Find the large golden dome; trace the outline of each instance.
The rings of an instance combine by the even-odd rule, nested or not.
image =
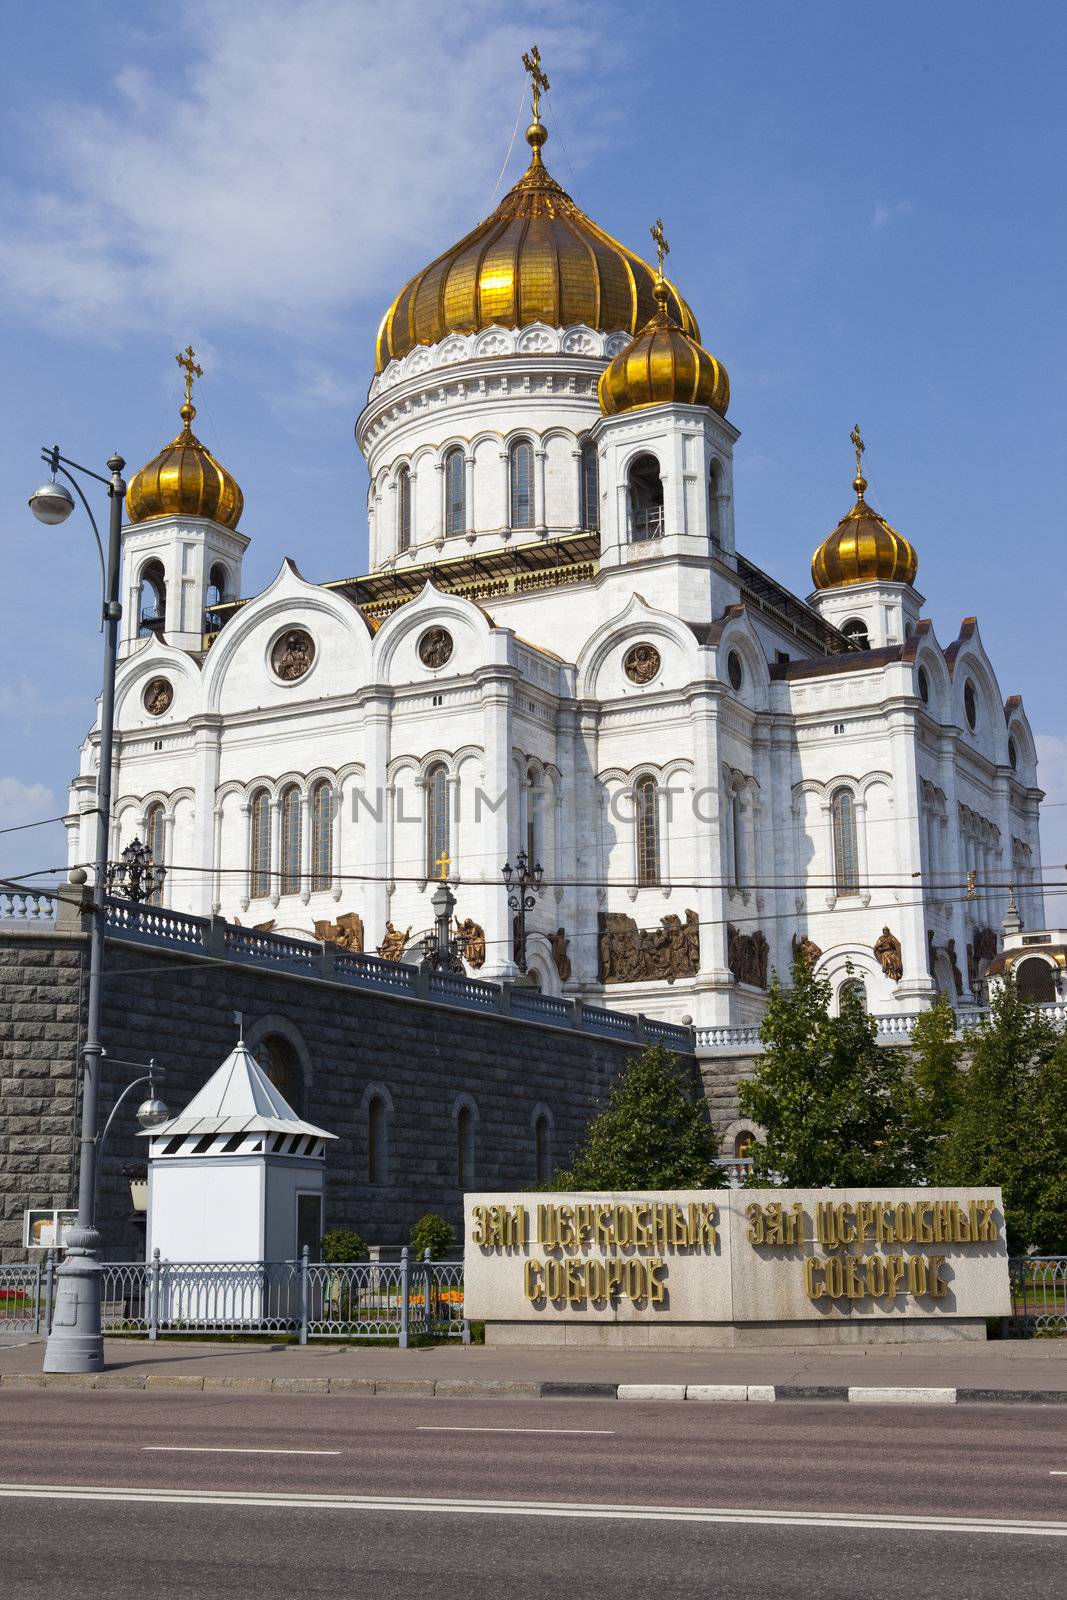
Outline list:
[[[657,304],[656,314],[622,352],[614,358],[599,377],[598,397],[602,413],[607,417],[645,406],[674,402],[707,406],[724,416],[729,405],[729,381],[726,369],[670,316],[668,285],[660,278],[653,291]]]
[[[470,333],[495,325],[513,328],[539,322],[558,328],[582,324],[604,332],[637,332],[655,313],[656,270],[599,228],[578,207],[545,169],[540,154],[548,132],[536,117],[525,133],[534,153],[528,170],[485,221],[406,284],[385,314],[377,336],[376,371],[417,346],[436,344],[452,332]],[[673,321],[699,341],[696,318],[673,286],[668,284],[668,305]]]
[[[861,456],[865,447],[857,426],[851,436],[856,449],[856,476],[852,484],[857,498],[853,507],[816,551],[812,560],[812,577],[817,590],[824,590],[875,581],[913,583],[917,573],[918,555],[910,542],[869,506],[864,499],[867,483],[861,471]]]
[[[136,523],[159,517],[174,515],[207,518],[232,529],[236,528],[243,510],[243,494],[236,480],[211,454],[193,433],[190,426],[197,413],[191,401],[192,374],[201,375],[190,348],[177,360],[186,368],[186,398],[180,409],[183,428],[156,457],[132,477],[127,488],[126,507],[129,522]]]

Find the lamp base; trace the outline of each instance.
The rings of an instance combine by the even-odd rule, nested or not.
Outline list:
[[[102,1371],[104,1366],[101,1320],[101,1266],[96,1256],[99,1236],[95,1229],[74,1228],[67,1236],[67,1254],[56,1273],[56,1292],[51,1329],[47,1340],[43,1368],[45,1373],[90,1373]]]

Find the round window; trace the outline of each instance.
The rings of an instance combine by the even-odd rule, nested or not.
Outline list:
[[[964,691],[964,706],[967,723],[969,728],[974,732],[977,721],[977,698],[974,683],[968,679]]]
[[[624,670],[627,677],[635,684],[644,685],[653,681],[659,673],[661,666],[661,657],[656,647],[648,643],[640,643],[631,647],[624,659]]]
[[[453,638],[444,627],[435,627],[428,630],[420,637],[417,648],[419,658],[423,665],[432,670],[440,669],[447,664],[453,653]]]
[[[743,666],[739,654],[735,651],[729,651],[727,665],[729,681],[735,691],[740,691],[744,679]]]
[[[868,624],[861,618],[851,618],[842,625],[841,632],[855,647],[866,650],[870,648],[870,642]]]
[[[1009,739],[1008,744],[1008,754],[1010,766],[1013,772],[1017,770],[1018,762],[1018,757],[1017,748],[1013,739]]]
[[[151,715],[157,717],[163,715],[170,707],[173,701],[173,688],[169,681],[161,677],[156,677],[149,681],[143,693],[142,699],[145,710]]]
[[[920,666],[917,676],[917,684],[920,697],[923,704],[928,704],[930,692],[928,676],[925,669]]]
[[[292,629],[280,634],[273,647],[270,659],[272,668],[277,677],[287,682],[296,681],[309,671],[315,656],[315,645],[310,635],[304,629]]]

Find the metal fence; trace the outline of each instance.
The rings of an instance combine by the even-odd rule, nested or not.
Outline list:
[[[49,1330],[51,1323],[55,1270],[53,1257],[50,1251],[45,1262],[0,1265],[0,1334],[32,1333],[37,1334]]]
[[[1005,1331],[1009,1336],[1030,1333],[1067,1335],[1067,1256],[1034,1256],[1010,1259],[1009,1266],[1012,1294],[1012,1316],[1007,1320]]]

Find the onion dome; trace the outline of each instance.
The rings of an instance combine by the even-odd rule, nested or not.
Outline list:
[[[856,451],[855,504],[816,551],[812,560],[812,577],[817,591],[871,582],[914,583],[918,564],[917,554],[911,543],[868,505],[864,498],[868,483],[861,471],[861,459],[865,446],[857,424],[850,436]]]
[[[674,402],[706,406],[725,416],[729,402],[729,380],[725,367],[700,345],[697,335],[688,333],[671,315],[669,286],[661,276],[653,288],[657,312],[632,341],[602,372],[598,386],[598,397],[602,414],[611,416],[641,407]]]
[[[542,165],[541,150],[549,134],[536,115],[525,134],[534,154],[526,172],[486,220],[407,283],[387,311],[378,330],[376,372],[419,345],[434,345],[453,332],[470,333],[497,325],[514,328],[540,322],[556,328],[582,324],[599,331],[636,333],[655,312],[656,270],[589,220]],[[700,339],[696,319],[673,285],[667,283],[667,301],[673,321],[695,339]]]
[[[127,491],[126,506],[129,522],[136,523],[159,517],[176,515],[206,518],[232,529],[236,528],[243,510],[243,494],[235,479],[211,454],[192,431],[191,424],[196,415],[191,396],[193,377],[202,375],[202,369],[194,363],[192,346],[176,358],[185,370],[186,396],[180,410],[183,428],[156,457],[131,478]]]

